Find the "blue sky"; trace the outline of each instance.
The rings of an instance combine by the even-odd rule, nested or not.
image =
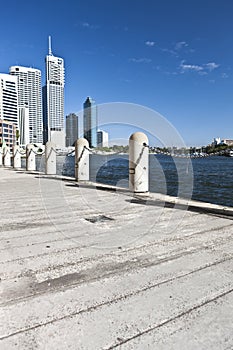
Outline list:
[[[202,145],[210,143],[213,137],[233,138],[233,1],[229,0],[185,0],[72,0],[21,0],[12,0],[1,4],[0,39],[0,72],[8,72],[9,66],[18,64],[42,69],[43,83],[45,79],[45,56],[48,51],[48,35],[52,35],[52,49],[54,54],[64,58],[66,73],[65,100],[65,113],[79,112],[86,97],[90,96],[99,104],[113,102],[125,102],[138,104],[153,109],[168,119],[181,135],[187,145]]]

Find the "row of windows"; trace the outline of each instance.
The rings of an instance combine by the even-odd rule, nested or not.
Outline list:
[[[18,104],[13,102],[9,100],[3,100],[2,102],[2,106],[9,105],[9,106],[13,106],[15,108],[19,107],[18,106]]]
[[[8,96],[13,99],[17,99],[17,92],[16,91],[12,91],[12,92],[8,90],[4,90],[3,88],[3,97]]]

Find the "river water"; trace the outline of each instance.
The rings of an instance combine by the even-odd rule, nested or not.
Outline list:
[[[186,198],[190,198],[201,201],[228,206],[233,206],[233,158],[220,156],[215,156],[204,158],[198,158],[190,160],[183,158],[174,158],[164,155],[156,155],[150,154],[149,191],[156,192]],[[124,187],[128,187],[128,155],[96,155],[92,154],[90,157],[90,180],[92,181]],[[57,174],[74,177],[74,157],[57,156]],[[37,169],[44,172],[44,159],[40,160],[38,157],[37,162]]]

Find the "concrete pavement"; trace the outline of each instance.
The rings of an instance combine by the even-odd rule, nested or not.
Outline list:
[[[89,183],[78,184],[71,179],[27,173],[0,167],[1,212],[0,263],[1,312],[0,349],[154,349],[233,349],[233,209],[155,194],[134,197],[128,191]]]

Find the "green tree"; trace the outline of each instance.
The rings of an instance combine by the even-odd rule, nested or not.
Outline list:
[[[16,144],[19,145],[19,143],[20,133],[18,129],[16,129]]]

